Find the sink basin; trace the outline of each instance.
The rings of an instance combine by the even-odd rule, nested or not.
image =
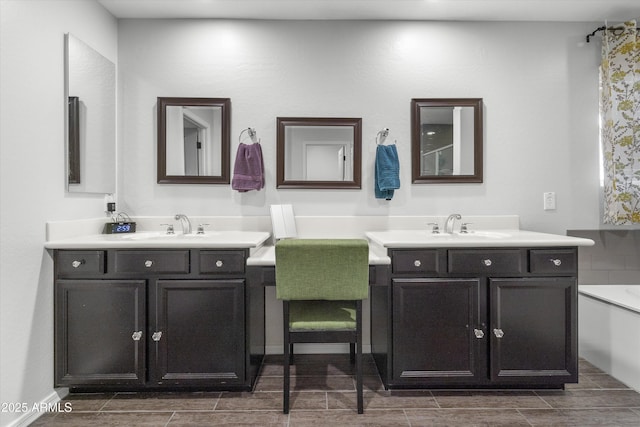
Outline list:
[[[114,235],[100,235],[97,239],[111,247],[167,248],[179,247],[198,248],[217,248],[222,247],[226,248],[243,247],[259,247],[267,240],[270,234],[266,232],[242,231],[238,230],[220,231],[206,231],[202,234],[193,233],[191,234],[184,234],[180,233],[168,234],[164,230],[160,231],[140,231],[133,233]]]
[[[432,247],[494,247],[551,246],[571,246],[580,245],[589,246],[591,241],[587,239],[578,239],[573,237],[535,232],[516,229],[484,230],[471,230],[467,233],[457,233],[449,234],[445,233],[435,234],[428,230],[394,230],[371,232],[365,234],[372,242],[384,247],[407,248]]]
[[[483,247],[502,246],[512,241],[515,235],[513,231],[509,230],[471,230],[466,233],[455,232],[451,234],[447,233],[433,233],[429,230],[391,230],[383,232],[375,232],[367,233],[367,236],[380,245],[390,247]]]
[[[124,240],[171,240],[178,239],[176,240],[189,239],[203,239],[219,237],[223,234],[230,236],[235,232],[222,232],[210,231],[200,234],[195,233],[187,234],[178,233],[172,234],[167,234],[166,232],[144,231],[145,232],[140,232],[117,235],[116,238]]]
[[[429,231],[417,230],[394,230],[392,233],[399,238],[406,238],[412,240],[429,240],[434,239],[439,241],[446,240],[450,240],[454,241],[461,240],[485,240],[506,239],[512,236],[512,234],[501,231],[491,231],[487,230],[469,231],[466,233],[455,232],[451,234],[447,233],[433,233]]]

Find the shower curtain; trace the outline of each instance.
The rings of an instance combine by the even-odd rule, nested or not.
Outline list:
[[[603,33],[600,96],[601,132],[604,178],[604,223],[620,225],[640,223],[640,41],[635,21],[629,21],[613,30],[609,28]]]

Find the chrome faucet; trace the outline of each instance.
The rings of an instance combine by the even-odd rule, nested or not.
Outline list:
[[[449,215],[445,222],[444,229],[445,233],[449,234],[453,234],[454,224],[455,226],[455,220],[461,220],[461,217],[462,218],[460,214],[453,214]]]
[[[175,217],[176,220],[180,220],[183,232],[183,234],[191,234],[191,223],[188,217],[184,214],[176,214]]]

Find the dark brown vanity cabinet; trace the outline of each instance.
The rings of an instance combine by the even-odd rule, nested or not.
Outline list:
[[[55,250],[55,385],[81,389],[147,389],[151,388],[252,389],[264,354],[264,288],[248,287],[245,278],[245,262],[249,250],[127,250],[88,251]]]
[[[544,249],[511,248],[479,249],[391,249],[391,281],[387,284],[371,289],[372,330],[372,352],[386,387],[559,387],[566,383],[577,382],[577,264],[575,248]]]

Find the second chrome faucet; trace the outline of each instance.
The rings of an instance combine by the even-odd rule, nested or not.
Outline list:
[[[461,220],[461,217],[462,218],[460,214],[452,214],[450,215],[449,215],[445,222],[444,228],[444,232],[449,234],[453,234],[454,225],[456,220]]]
[[[191,229],[191,223],[187,215],[183,214],[175,214],[175,219],[180,221],[182,227],[183,233],[184,234],[191,234],[192,230]]]

